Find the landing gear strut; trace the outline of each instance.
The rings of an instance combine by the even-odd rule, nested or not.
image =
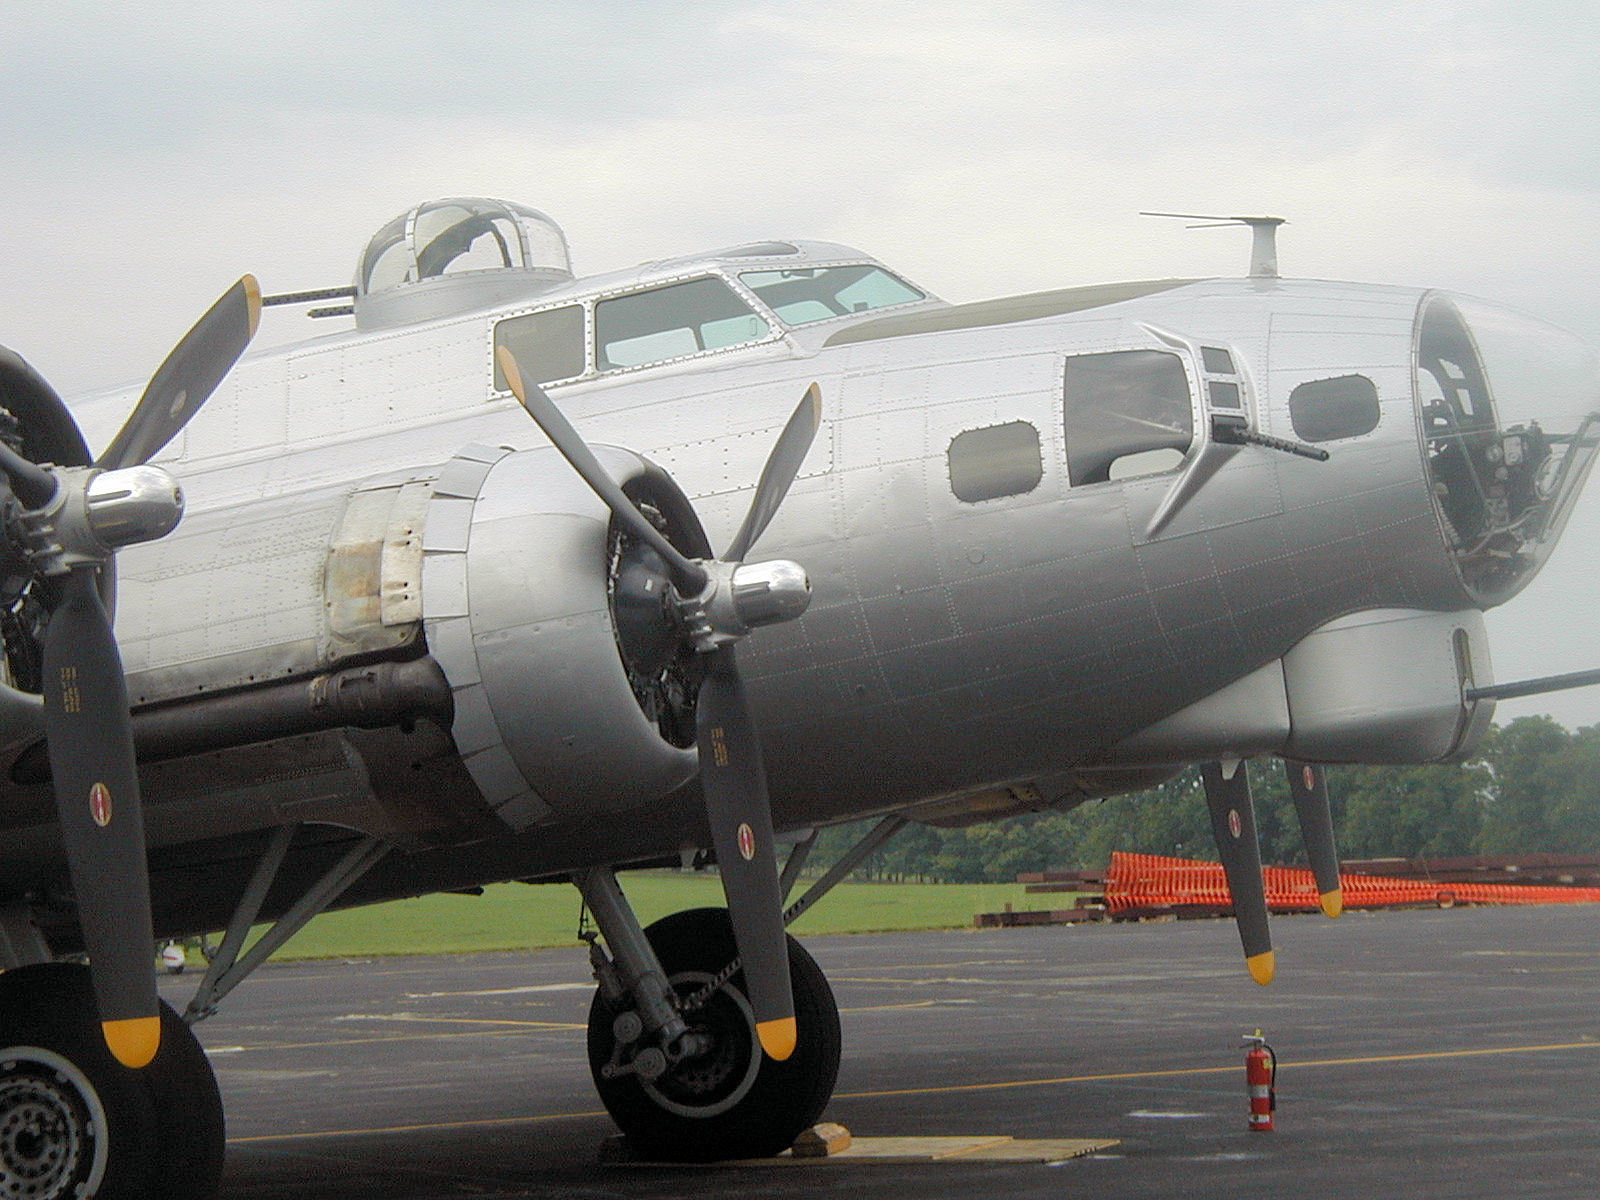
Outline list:
[[[837,1008],[827,981],[808,953],[791,936],[787,943],[798,1030],[797,1049],[782,1063],[762,1055],[741,971],[707,994],[738,954],[727,914],[724,909],[696,909],[667,916],[644,931],[688,1029],[673,1040],[673,1058],[659,1050],[627,997],[609,998],[605,987],[596,995],[588,1018],[588,1055],[597,1090],[606,1108],[640,1156],[673,1161],[708,1161],[769,1156],[786,1148],[819,1118],[836,1082],[841,1042]]]
[[[827,981],[813,959],[791,936],[786,940],[797,1027],[796,1050],[786,1061],[771,1059],[761,1050],[728,913],[721,909],[697,909],[668,916],[642,931],[610,867],[595,867],[573,876],[604,936],[610,957],[589,937],[598,989],[588,1019],[588,1052],[597,1091],[610,1114],[640,1155],[671,1161],[710,1161],[770,1156],[786,1148],[822,1115],[836,1080],[841,1051],[838,1010]],[[785,925],[799,917],[907,825],[906,817],[885,817],[784,912]],[[780,877],[780,893],[789,895],[817,838],[813,830],[794,850]]]
[[[79,964],[47,963],[13,969],[0,976],[0,1195],[43,1200],[141,1200],[153,1196],[182,1200],[205,1200],[215,1194],[225,1153],[222,1101],[207,1059],[189,1029],[169,1006],[161,1004],[161,1049],[152,1064],[136,1072],[115,1061],[106,1048],[87,968]]]

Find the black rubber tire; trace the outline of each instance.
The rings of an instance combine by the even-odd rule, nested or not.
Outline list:
[[[691,1028],[719,1031],[711,1053],[673,1066],[653,1085],[643,1085],[635,1075],[608,1080],[600,1073],[613,1054],[613,1021],[617,1013],[597,992],[589,1015],[588,1050],[591,1069],[601,1100],[639,1157],[663,1161],[702,1162],[771,1156],[786,1148],[821,1116],[835,1085],[842,1047],[837,1007],[826,978],[804,948],[790,936],[787,948],[795,998],[798,1040],[794,1054],[782,1063],[762,1056],[749,1083],[750,1055],[759,1053],[744,997],[742,972],[733,976],[726,989],[690,1018]],[[737,953],[726,910],[708,908],[684,911],[658,921],[645,931],[671,982],[685,995],[696,991],[705,977],[719,972]]]
[[[0,1179],[36,1189],[37,1200],[75,1200],[89,1190],[99,1172],[96,1200],[149,1200],[158,1129],[150,1092],[138,1073],[118,1064],[105,1046],[86,966],[51,962],[0,973]],[[97,1105],[104,1113],[104,1134],[88,1116]],[[41,1117],[47,1122],[55,1136],[40,1135]],[[59,1069],[63,1060],[76,1078]]]
[[[156,1149],[152,1169],[155,1193],[165,1200],[211,1200],[218,1193],[225,1155],[225,1122],[222,1098],[210,1063],[190,1028],[166,1002],[161,1003],[161,1047],[155,1060],[139,1074],[151,1095],[156,1118]]]

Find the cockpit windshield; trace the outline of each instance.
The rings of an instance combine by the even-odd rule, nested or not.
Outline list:
[[[745,272],[740,274],[739,280],[749,288],[787,325],[798,326],[926,299],[924,294],[881,268],[868,264]]]

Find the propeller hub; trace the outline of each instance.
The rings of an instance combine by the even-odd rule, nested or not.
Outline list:
[[[181,487],[173,476],[159,467],[145,465],[98,473],[90,480],[84,494],[85,515],[89,529],[100,544],[110,549],[158,539],[176,527],[184,512],[184,499]]]
[[[793,620],[805,611],[811,599],[811,585],[805,569],[788,559],[750,564],[701,559],[708,581],[701,594],[679,599],[679,614],[685,631],[697,651],[705,654],[736,642],[757,627]]]
[[[802,615],[809,605],[812,595],[811,583],[805,569],[798,563],[788,560],[773,560],[768,562],[738,565],[732,574],[731,587],[734,608],[747,629],[793,620]]]

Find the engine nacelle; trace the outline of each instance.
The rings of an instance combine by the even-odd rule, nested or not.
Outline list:
[[[670,739],[641,702],[621,649],[612,599],[616,546],[608,509],[551,447],[517,452],[475,446],[464,449],[444,468],[429,504],[424,538],[423,605],[427,643],[454,690],[456,716],[453,733],[466,766],[496,812],[516,829],[535,823],[552,810],[567,818],[619,811],[657,799],[694,778],[698,763],[691,741]],[[693,554],[699,526],[682,521],[689,506],[664,473],[628,451],[597,445],[594,453],[626,490],[654,501],[672,534]]]

